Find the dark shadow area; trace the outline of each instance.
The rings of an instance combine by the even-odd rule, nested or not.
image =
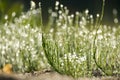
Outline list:
[[[0,78],[0,80],[19,80],[17,78],[7,75],[2,75],[1,73]]]
[[[43,19],[43,23],[47,23],[48,19],[48,9],[50,8],[54,9],[55,5],[55,2],[58,1],[69,9],[71,14],[75,13],[77,11],[83,12],[86,8],[87,9],[89,10],[89,14],[93,14],[95,19],[96,16],[94,16],[98,13],[101,13],[102,1],[103,0],[33,0],[36,4],[36,8],[40,7],[39,6],[39,2],[41,2],[42,11]],[[104,16],[103,21],[104,24],[110,24],[110,25],[114,24],[114,18],[116,18],[117,17],[119,21],[120,19],[120,8],[119,3],[120,5],[120,0],[104,0],[106,1],[105,6]],[[28,11],[30,8],[30,0],[13,0],[9,3],[12,5],[12,3],[17,2],[19,2],[23,4],[24,6],[24,11]],[[116,9],[117,10],[117,14],[113,15],[113,9]]]
[[[86,8],[87,9],[89,10],[89,14],[93,14],[94,16],[94,18],[96,18],[96,14],[99,13],[100,15],[102,6],[102,0],[34,0],[36,3],[38,8],[38,5],[39,1],[40,1],[42,5],[43,20],[44,24],[48,18],[48,9],[50,8],[54,9],[54,5],[56,1],[58,1],[69,9],[71,14],[76,12],[77,11],[83,12]],[[101,23],[106,24],[108,24],[113,25],[114,23],[114,18],[118,18],[119,21],[120,19],[120,8],[119,3],[120,5],[120,0],[106,0],[105,5],[105,9],[104,13],[103,22]],[[117,13],[115,14],[113,14],[113,10],[117,10]]]

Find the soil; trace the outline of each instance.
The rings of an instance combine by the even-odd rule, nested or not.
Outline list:
[[[72,77],[64,75],[62,75],[56,72],[52,71],[43,71],[41,72],[37,71],[33,73],[18,74],[0,74],[0,80],[120,80],[120,77],[96,77],[88,78],[86,77],[77,79],[73,79]]]

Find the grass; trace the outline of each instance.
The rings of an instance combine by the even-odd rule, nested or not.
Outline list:
[[[120,31],[120,27],[119,25],[115,27],[110,27],[106,25],[102,25],[101,23],[104,12],[104,2],[103,4],[102,11],[101,15],[97,15],[95,20],[93,19],[93,15],[89,15],[89,10],[85,10],[84,12],[76,12],[76,14],[69,14],[69,9],[68,11],[67,7],[63,7],[63,5],[59,5],[59,2],[56,3],[55,11],[49,11],[50,15],[49,20],[47,27],[42,26],[42,18],[41,9],[32,9],[26,13],[22,13],[20,17],[19,18],[15,18],[12,22],[6,19],[5,23],[1,23],[0,26],[0,59],[0,67],[1,67],[8,63],[12,64],[15,72],[31,72],[44,69],[45,68],[51,68],[56,71],[62,74],[66,74],[71,76],[75,78],[89,76],[89,77],[95,75],[100,76],[98,75],[109,76],[119,76],[120,74],[120,40],[120,34],[119,29]]]
[[[19,18],[15,18],[14,22],[7,22],[6,20],[6,23],[0,25],[0,30],[1,34],[0,39],[0,46],[1,44],[0,51],[1,51],[0,58],[1,67],[6,64],[9,63],[13,65],[14,65],[14,70],[20,72],[28,72],[36,70],[43,68],[46,68],[46,62],[42,47],[42,37],[41,28],[37,26],[39,25],[40,27],[39,23],[37,24],[36,22],[41,20],[38,20],[37,16],[39,16],[40,12],[39,10],[32,10],[25,14],[22,14]]]

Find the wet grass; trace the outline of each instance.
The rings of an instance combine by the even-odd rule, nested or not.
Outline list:
[[[69,10],[58,2],[56,2],[56,4],[55,11],[49,10],[49,21],[46,27],[42,25],[42,19],[41,8],[37,9],[32,9],[26,13],[22,13],[20,17],[16,19],[15,17],[13,21],[8,21],[5,15],[5,23],[1,23],[0,26],[0,60],[0,66],[1,68],[6,64],[8,63],[13,65],[13,71],[22,73],[38,71],[46,68],[50,68],[62,74],[66,74],[71,76],[75,78],[81,77],[102,76],[119,76],[120,74],[120,31],[120,27],[119,25],[115,25],[114,27],[101,24],[102,19],[104,11],[104,2],[102,9],[101,14],[97,14],[95,19],[93,19],[93,15],[89,14],[89,10],[85,10],[84,12],[77,12],[74,14],[69,14]]]

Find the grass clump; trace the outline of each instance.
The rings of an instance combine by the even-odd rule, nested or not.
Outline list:
[[[14,71],[23,72],[29,72],[33,71],[40,70],[47,67],[45,57],[42,48],[42,37],[41,24],[40,25],[38,21],[40,21],[41,15],[40,17],[41,11],[39,9],[37,10],[32,10],[26,13],[22,13],[20,17],[19,18],[15,18],[13,22],[6,21],[6,23],[0,25],[0,34],[1,32],[0,39],[0,46],[1,44],[0,51],[1,51],[0,58],[1,59],[0,62],[1,67],[6,64],[9,63],[13,65],[14,67],[13,66]]]
[[[55,25],[54,28],[50,28],[47,33],[43,33],[43,37],[42,38],[44,51],[49,63],[52,67],[52,68],[60,73],[70,75],[76,78],[82,76],[88,76],[95,75],[98,73],[100,73],[96,76],[105,75],[109,75],[107,76],[115,75],[119,75],[119,64],[119,51],[118,44],[119,46],[119,41],[117,40],[119,35],[120,34],[115,31],[119,29],[119,25],[117,28],[111,27],[104,25],[101,24],[102,19],[104,12],[104,4],[103,2],[102,12],[100,16],[98,14],[95,22],[92,16],[87,13],[90,11],[86,10],[86,11],[82,13],[76,12],[76,15],[70,15],[69,12],[65,6],[64,8],[61,4],[60,7],[60,9],[57,8],[57,12],[53,12],[58,16],[56,16],[54,24]],[[96,71],[97,71],[97,73],[93,73]]]
[[[101,15],[97,15],[97,16],[96,20],[93,19],[93,15],[89,15],[89,10],[85,10],[83,13],[79,12],[76,12],[74,16],[74,14],[70,14],[68,9],[62,5],[59,5],[59,2],[56,2],[56,4],[55,11],[49,10],[50,15],[49,20],[49,21],[46,27],[45,28],[42,24],[42,19],[41,8],[37,9],[32,9],[26,13],[22,13],[20,17],[18,18],[14,18],[13,22],[6,19],[5,23],[0,25],[0,54],[0,67],[8,63],[12,64],[13,66],[14,71],[23,72],[32,72],[38,70],[39,70],[50,67],[54,70],[62,74],[66,74],[71,76],[75,78],[86,76],[91,76],[95,75],[99,76],[101,75],[114,76],[112,75],[119,76],[120,74],[120,49],[119,51],[120,45],[119,47],[120,43],[119,41],[120,37],[119,29],[120,31],[120,26],[112,27],[107,26],[101,24],[102,19],[104,11],[104,3]]]

